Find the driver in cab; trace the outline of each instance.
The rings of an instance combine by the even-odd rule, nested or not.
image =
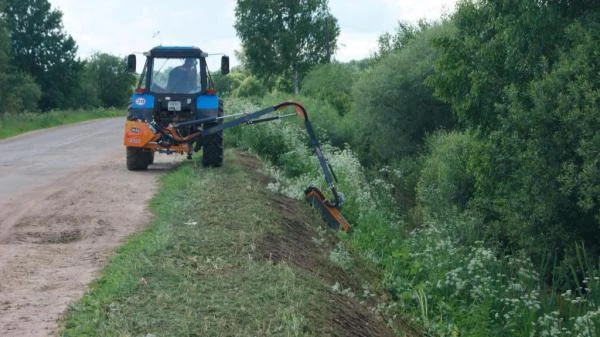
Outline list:
[[[190,93],[198,90],[198,77],[196,69],[197,60],[193,58],[186,58],[183,64],[171,70],[168,77],[167,86],[167,91],[177,93]]]

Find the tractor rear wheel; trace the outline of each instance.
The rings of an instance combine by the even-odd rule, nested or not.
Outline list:
[[[203,150],[202,163],[204,167],[221,167],[223,163],[223,129],[221,131],[203,138],[202,143]],[[222,124],[223,120],[221,118],[218,122],[212,123],[205,123],[203,127],[205,130],[211,127],[216,126]],[[224,112],[223,107],[223,102],[219,99],[218,114],[219,117],[223,116]]]
[[[214,134],[204,137],[203,142],[203,150],[202,163],[204,167],[218,167],[222,166],[223,162],[223,132],[222,130]]]
[[[127,166],[128,170],[135,171],[146,170],[148,166],[153,160],[153,151],[146,151],[142,148],[132,147],[126,147],[126,158]]]

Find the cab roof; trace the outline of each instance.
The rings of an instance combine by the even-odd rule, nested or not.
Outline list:
[[[195,58],[208,57],[207,53],[203,52],[200,48],[191,46],[157,46],[149,51],[149,56],[154,57],[179,58]]]

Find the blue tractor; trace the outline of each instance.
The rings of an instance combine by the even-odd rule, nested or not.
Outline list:
[[[186,154],[190,159],[193,152],[203,150],[202,162],[204,166],[220,167],[223,162],[223,130],[204,135],[202,131],[218,125],[222,123],[223,109],[223,102],[217,95],[206,62],[208,54],[196,47],[174,47],[158,46],[145,53],[146,60],[137,85],[129,106],[124,138],[127,166],[128,170],[145,170],[154,161],[154,152]],[[136,55],[130,54],[127,60],[128,71],[136,72]],[[221,72],[226,75],[229,71],[229,57],[221,56]]]

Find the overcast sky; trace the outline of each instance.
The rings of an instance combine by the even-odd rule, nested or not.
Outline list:
[[[76,41],[79,47],[79,54],[83,59],[98,51],[124,56],[132,52],[142,52],[150,49],[156,45],[190,45],[197,46],[209,53],[226,53],[232,57],[232,65],[239,63],[233,57],[233,50],[240,50],[240,42],[233,27],[235,0],[208,1],[204,0],[154,0],[134,1],[112,0],[49,0],[53,7],[62,11],[64,28]],[[329,0],[331,13],[338,19],[341,31],[338,41],[338,50],[334,58],[342,62],[369,57],[376,49],[378,36],[387,31],[394,31],[399,21],[416,23],[419,19],[434,20],[439,19],[442,14],[453,12],[456,0]],[[215,57],[213,62],[208,63],[211,67],[219,61]]]

